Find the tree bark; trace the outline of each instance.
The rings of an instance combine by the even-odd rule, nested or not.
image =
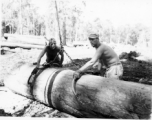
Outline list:
[[[28,79],[35,66],[33,65],[26,64],[19,67],[15,70],[14,69],[12,73],[5,82],[5,86],[9,88],[15,92],[29,98],[35,99],[49,106],[77,117],[90,118],[112,118],[135,119],[149,119],[151,112],[152,86],[137,83],[122,81],[123,80],[107,79],[99,76],[89,75],[83,75],[77,82],[76,86],[77,94],[75,95],[72,90],[72,83],[73,75],[74,71],[68,69],[50,68],[44,70],[39,73],[35,80],[34,84],[33,89],[27,84]]]

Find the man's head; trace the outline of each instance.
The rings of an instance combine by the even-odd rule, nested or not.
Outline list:
[[[52,39],[49,39],[49,44],[50,48],[55,49],[56,45],[56,42],[54,38],[50,38]]]
[[[90,34],[88,38],[92,46],[96,48],[98,47],[100,43],[99,40],[99,35],[97,34]]]

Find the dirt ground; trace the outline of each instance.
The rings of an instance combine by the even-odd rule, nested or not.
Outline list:
[[[19,65],[25,62],[27,63],[31,63],[36,62],[38,56],[41,50],[34,49],[30,50],[28,50],[17,48],[14,53],[8,51],[3,55],[0,56],[0,94],[1,96],[5,96],[7,95],[11,97],[10,99],[14,98],[15,99],[11,101],[14,103],[10,103],[10,101],[6,101],[3,99],[0,100],[0,104],[4,104],[0,106],[0,116],[14,116],[27,117],[25,116],[32,117],[38,117],[63,118],[73,118],[73,116],[67,114],[46,106],[36,101],[31,100],[21,96],[16,97],[16,95],[12,95],[12,93],[8,90],[3,87],[4,85],[4,80],[8,77],[12,70],[13,70],[19,66],[17,65]],[[140,61],[138,61],[134,59],[130,59],[126,58],[125,61],[122,61],[124,68],[124,74],[122,78],[122,80],[128,81],[139,82],[143,84],[145,84],[152,85],[152,64],[148,62]],[[74,62],[79,64],[81,66],[90,59],[94,52],[91,48],[90,52],[87,52],[89,48],[85,49],[81,48],[82,49],[76,48],[70,48],[73,49],[67,48],[66,49],[66,53],[68,50],[68,53],[73,60],[74,58]],[[67,67],[74,70],[78,69],[79,66],[73,65],[75,64],[70,63],[70,59],[65,55],[65,59],[64,64],[67,64],[63,67]],[[91,69],[87,71],[91,73],[89,74],[96,74],[93,69]],[[13,104],[16,108],[10,108]],[[24,101],[24,103],[20,102],[22,103],[16,102],[18,101]],[[76,54],[71,54],[75,51],[77,51]],[[85,55],[81,52],[83,49],[83,53],[87,53]],[[42,61],[43,63],[45,59],[45,56]],[[19,108],[20,105],[24,105],[21,107],[23,108]],[[26,105],[22,104],[28,103]],[[4,102],[5,101],[5,103],[1,103]],[[6,108],[7,105],[7,110]]]

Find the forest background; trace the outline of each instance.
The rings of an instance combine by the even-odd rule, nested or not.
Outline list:
[[[75,41],[87,41],[87,37],[90,32],[95,32],[99,34],[101,39],[100,40],[107,43],[111,44],[132,45],[130,46],[150,47],[152,44],[151,40],[152,26],[151,22],[152,18],[151,13],[152,15],[152,2],[149,0],[93,0],[76,0],[78,1],[70,0],[57,0],[59,19],[62,38],[64,46]],[[59,29],[57,21],[55,5],[55,0],[38,0],[40,1],[34,0],[3,0],[1,5],[2,9],[2,37],[6,33],[16,34],[19,35],[46,36],[47,38],[54,37],[59,42]]]

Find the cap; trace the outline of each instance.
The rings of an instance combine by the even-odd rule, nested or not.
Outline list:
[[[90,33],[89,38],[96,39],[94,38],[99,38],[99,35],[97,34],[91,34]]]

